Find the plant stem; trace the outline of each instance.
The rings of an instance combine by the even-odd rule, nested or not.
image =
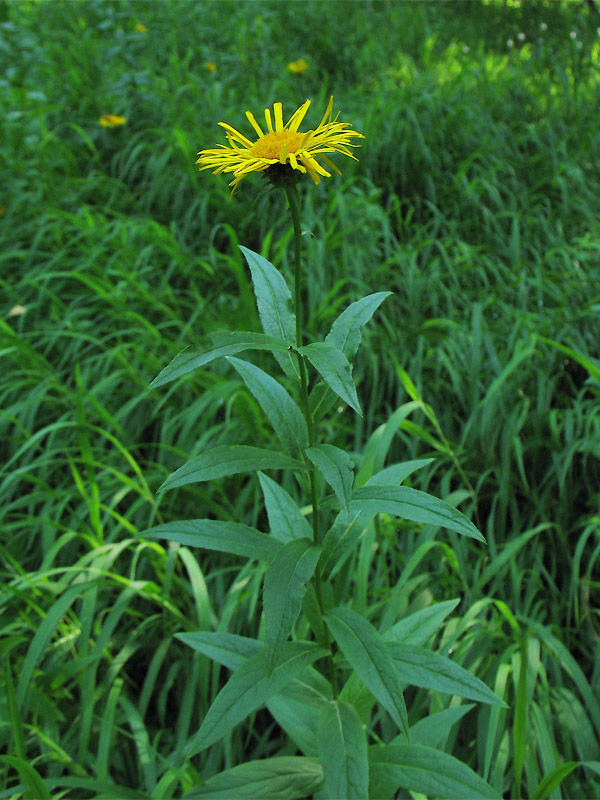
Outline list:
[[[301,291],[302,287],[301,274],[301,252],[302,236],[300,216],[300,199],[297,187],[293,185],[286,188],[286,193],[292,217],[294,230],[294,287],[296,330],[296,348],[303,347]],[[316,441],[312,416],[310,409],[308,386],[308,373],[305,358],[298,353],[298,360],[300,376],[300,388],[301,404],[307,427],[310,447],[315,447]],[[317,486],[315,470],[311,468],[309,472],[312,512],[313,541],[315,546],[320,546],[319,513]],[[337,699],[338,695],[337,680],[333,658],[334,654],[333,645],[325,625],[326,645],[330,651],[328,662],[333,699]],[[320,570],[318,564],[313,578],[317,601],[321,615],[325,614],[321,585],[322,581]]]

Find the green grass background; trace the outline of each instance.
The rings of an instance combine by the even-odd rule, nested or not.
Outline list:
[[[245,179],[230,204],[226,178],[196,172],[196,152],[223,140],[219,119],[250,133],[244,114],[282,101],[287,115],[311,97],[308,125],[317,125],[331,92],[342,117],[366,136],[357,163],[337,158],[344,177],[303,185],[308,337],[322,337],[345,305],[370,291],[394,290],[367,330],[355,369],[365,419],[342,407],[322,427],[322,439],[346,447],[360,464],[365,445],[375,464],[435,455],[411,484],[448,499],[479,523],[488,548],[440,530],[389,521],[368,533],[342,576],[355,608],[383,627],[436,601],[461,599],[432,646],[470,669],[509,703],[510,711],[474,707],[452,727],[428,733],[428,741],[464,760],[508,797],[529,797],[543,776],[565,761],[600,762],[599,560],[600,556],[600,65],[600,11],[590,3],[208,2],[0,2],[0,356],[0,649],[4,691],[0,693],[0,797],[175,797],[226,766],[267,755],[295,753],[295,745],[264,711],[188,764],[183,750],[225,677],[217,667],[172,638],[176,631],[206,629],[261,635],[260,571],[237,560],[143,540],[138,533],[158,522],[204,515],[266,526],[257,480],[240,477],[156,496],[158,485],[189,456],[226,442],[269,445],[273,434],[237,375],[225,363],[148,394],[145,386],[184,346],[205,346],[207,332],[223,328],[259,329],[251,285],[237,243],[262,252],[290,277],[291,222],[279,193],[260,195],[261,178]],[[579,767],[549,797],[598,797],[600,780],[592,767]],[[413,688],[406,693],[411,723],[462,701]],[[104,130],[97,121],[105,113],[125,115],[126,125]],[[304,74],[290,74],[286,64],[301,57],[310,64]],[[394,733],[383,714],[377,729],[384,742]]]

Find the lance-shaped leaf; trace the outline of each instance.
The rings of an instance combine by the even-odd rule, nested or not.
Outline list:
[[[419,459],[402,462],[388,466],[372,476],[366,481],[365,486],[383,485],[388,486],[400,485],[406,478],[415,471],[431,463],[435,459],[431,458]]]
[[[300,539],[281,545],[279,551],[267,569],[264,580],[263,599],[266,626],[265,645],[267,653],[267,671],[269,675],[277,662],[284,645],[299,614],[307,583],[313,575],[321,550],[315,547],[309,539]]]
[[[318,749],[317,740],[320,712],[323,706],[328,703],[331,698],[331,687],[328,681],[318,672],[314,668],[309,667],[293,681],[286,686],[276,695],[270,698],[267,702],[268,710],[280,726],[297,745],[302,751],[304,755],[318,756]]]
[[[269,758],[247,762],[231,768],[213,776],[200,786],[185,794],[183,800],[198,800],[202,798],[211,798],[211,800],[230,800],[234,798],[241,800],[293,800],[313,796],[322,784],[323,778],[322,767],[316,759],[300,756],[276,756]]]
[[[408,724],[407,713],[399,678],[390,654],[379,632],[365,619],[355,612],[343,607],[337,607],[326,614],[324,618],[337,643],[351,665],[365,685],[390,714],[402,732],[408,736]]]
[[[312,538],[312,531],[311,527],[290,495],[277,483],[259,471],[258,475],[263,493],[271,534],[275,538],[283,542],[293,541],[295,539]]]
[[[164,491],[192,483],[204,481],[240,473],[251,472],[261,469],[306,469],[305,464],[284,454],[246,445],[224,445],[212,449],[191,459],[169,476],[165,482],[160,486],[158,491]]]
[[[281,384],[257,366],[236,358],[228,357],[229,361],[241,376],[248,388],[260,405],[284,447],[292,453],[301,452],[308,444],[308,433],[306,423],[301,411]]]
[[[289,344],[281,339],[276,337],[254,332],[223,331],[211,335],[213,349],[203,352],[187,349],[178,354],[159,374],[149,385],[148,390],[164,385],[209,363],[221,357],[232,355],[248,350],[267,350],[276,353],[285,353],[289,348]]]
[[[335,321],[325,341],[342,351],[348,360],[352,361],[358,349],[361,339],[361,327],[370,320],[375,311],[383,301],[392,292],[379,292],[364,297],[350,305]]]
[[[485,543],[483,536],[468,518],[454,507],[427,493],[407,487],[370,485],[359,488],[354,493],[351,508],[358,510],[374,510],[380,513],[385,513],[401,517],[408,520],[445,527],[458,533]]]
[[[419,647],[423,645],[437,633],[441,627],[445,618],[459,605],[460,599],[453,599],[428,606],[402,619],[383,633],[384,640],[388,643],[398,642]],[[381,627],[385,627],[382,621]]]
[[[321,710],[318,739],[320,761],[323,766],[325,796],[332,798],[346,798],[354,800],[363,800],[368,797],[369,779],[367,741],[365,733],[357,713],[353,707],[340,700],[329,703]]]
[[[399,786],[409,791],[422,793],[430,797],[439,797],[461,800],[468,798],[481,798],[487,800],[500,800],[501,796],[469,767],[454,757],[442,751],[421,745],[402,745],[374,746],[369,748],[369,759],[371,783],[380,782],[386,786],[388,796],[394,796]]]
[[[363,531],[376,514],[369,511],[341,511],[336,518],[332,526],[327,532],[323,541],[321,561],[321,571],[323,579],[333,576],[341,566],[344,558],[353,551]]]
[[[269,677],[267,673],[266,651],[264,649],[244,662],[233,675],[217,696],[208,711],[199,730],[190,742],[186,756],[191,757],[220,739],[232,728],[293,680],[301,671],[318,659],[327,654],[327,650],[311,642],[290,642],[285,644],[279,660]]]
[[[244,247],[240,246],[250,269],[260,319],[265,334],[281,339],[292,345],[296,342],[295,315],[292,311],[292,299],[288,288],[281,274],[266,258]],[[299,377],[298,366],[291,353],[281,354],[274,354],[285,373],[289,376]]]
[[[249,658],[255,655],[264,648],[264,642],[235,634],[224,632],[199,631],[197,632],[175,634],[175,637],[197,652],[201,653],[214,661],[225,666],[232,671],[237,669]]]
[[[352,378],[351,365],[342,351],[327,342],[315,342],[297,349],[297,352],[306,357],[320,374],[329,387],[345,402],[355,410],[358,414],[362,416],[355,385]]]
[[[166,523],[144,531],[141,535],[147,538],[173,541],[191,547],[196,547],[230,553],[248,558],[269,561],[277,554],[282,545],[270,536],[244,524],[227,521],[204,519],[193,519]]]
[[[458,664],[438,654],[422,648],[398,642],[391,642],[386,644],[400,679],[404,684],[417,686],[494,705],[506,705],[484,683]]]
[[[353,474],[352,469],[353,463],[348,454],[339,448],[328,444],[322,444],[306,449],[306,454],[311,461],[319,470],[338,498],[344,510],[349,512],[349,506],[352,490]]]

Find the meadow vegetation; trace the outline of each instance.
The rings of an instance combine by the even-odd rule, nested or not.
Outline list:
[[[259,176],[244,180],[230,203],[226,179],[197,171],[196,152],[221,140],[220,119],[245,130],[245,109],[258,113],[278,99],[289,113],[311,97],[310,124],[316,125],[331,93],[345,120],[365,135],[356,163],[344,158],[343,175],[302,189],[309,337],[323,336],[344,306],[368,292],[394,291],[366,329],[354,372],[365,417],[340,404],[323,438],[350,451],[363,476],[397,460],[433,458],[407,482],[460,508],[483,532],[487,547],[443,529],[379,517],[336,577],[356,609],[381,630],[421,610],[450,601],[428,641],[493,689],[508,708],[474,704],[427,689],[410,687],[405,693],[412,738],[460,758],[506,798],[600,796],[600,158],[600,10],[590,3],[202,2],[5,2],[0,3],[0,154],[3,170],[0,215],[0,633],[0,798],[178,798],[212,775],[247,760],[299,752],[293,722],[261,710],[190,762],[184,752],[228,672],[173,637],[176,632],[216,630],[260,638],[262,567],[228,556],[150,540],[139,534],[156,524],[202,515],[267,528],[259,479],[242,475],[156,494],[157,487],[190,456],[233,441],[268,447],[274,435],[238,374],[223,360],[150,393],[146,387],[172,357],[186,346],[202,348],[213,330],[260,330],[250,280],[238,243],[265,255],[286,275],[292,275],[292,226],[279,193],[267,193]],[[390,718],[379,709],[372,744],[390,740]],[[105,113],[127,119],[113,128],[98,124]],[[302,57],[309,66],[295,74],[287,64]]]

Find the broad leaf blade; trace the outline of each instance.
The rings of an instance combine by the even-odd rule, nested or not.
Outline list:
[[[372,294],[358,300],[345,309],[335,321],[325,341],[343,352],[347,359],[351,362],[356,354],[361,340],[361,327],[370,320],[372,316],[384,299],[393,293],[385,291]]]
[[[484,798],[488,800],[501,800],[501,796],[488,784],[464,763],[442,751],[420,745],[401,745],[374,746],[369,749],[369,761],[372,780],[382,780],[394,796],[399,786],[408,791],[419,792],[430,797],[441,797],[453,800],[465,800],[465,798]]]
[[[454,610],[459,603],[461,599],[454,599],[433,604],[405,617],[383,633],[384,640],[388,643],[399,642],[419,647],[423,645],[439,631],[446,616]]]
[[[353,463],[348,454],[339,448],[328,444],[322,444],[306,449],[306,454],[310,460],[319,470],[338,498],[344,510],[348,512],[352,491],[353,473],[352,469]]]
[[[364,485],[367,486],[383,485],[388,486],[393,486],[401,484],[407,477],[417,470],[433,462],[434,458],[427,458],[425,459],[419,459],[402,462],[388,466],[368,479]]]
[[[201,352],[187,349],[178,354],[159,374],[148,386],[148,390],[164,385],[209,363],[221,357],[232,355],[248,350],[267,350],[275,353],[285,353],[289,348],[288,344],[280,338],[259,333],[222,331],[211,335],[214,347],[210,351]]]
[[[320,711],[331,698],[331,688],[327,680],[311,666],[278,693],[267,701],[267,708],[277,722],[302,751],[304,755],[313,756],[318,756],[318,748],[317,741]]]
[[[288,393],[277,381],[257,366],[236,358],[228,357],[229,361],[241,376],[249,390],[257,400],[284,447],[291,453],[301,453],[308,444],[308,432],[305,420],[301,412]]]
[[[306,469],[304,464],[284,454],[246,445],[221,445],[191,459],[169,476],[165,482],[159,487],[158,491],[165,491],[191,483],[199,482],[245,472],[253,472],[260,469]]]
[[[485,539],[469,519],[454,507],[427,493],[407,487],[370,485],[361,487],[355,491],[352,502],[352,509],[361,510],[373,510],[377,513],[386,513],[401,517],[408,520],[440,526],[485,543]]]
[[[306,357],[320,374],[329,387],[345,402],[360,415],[362,415],[352,376],[350,363],[342,351],[327,342],[317,342],[298,348],[297,352]]]
[[[225,632],[199,631],[197,632],[175,634],[175,638],[183,642],[197,652],[201,653],[214,661],[225,666],[232,671],[237,669],[247,660],[263,649],[265,643],[250,638]]]
[[[442,692],[493,705],[506,705],[485,684],[462,667],[449,659],[425,649],[402,643],[395,642],[386,644],[390,653],[399,678],[404,684],[417,686]]]
[[[270,674],[279,657],[292,628],[300,612],[307,583],[313,575],[321,550],[313,546],[311,541],[307,539],[293,541],[281,546],[277,554],[267,569],[264,580],[263,601],[266,625],[265,646],[267,653],[267,673]]]
[[[368,621],[355,612],[343,607],[337,607],[326,614],[324,618],[336,641],[350,664],[368,689],[386,709],[404,734],[408,734],[408,724],[406,708],[399,679],[392,659],[380,634]]]
[[[250,269],[260,319],[265,334],[281,339],[291,345],[295,344],[295,316],[292,310],[292,298],[284,279],[277,269],[264,257],[242,246],[240,246]],[[277,359],[285,373],[289,376],[298,376],[298,366],[291,354],[275,354]]]
[[[280,658],[271,675],[267,676],[266,653],[264,649],[244,662],[219,693],[208,711],[199,730],[190,743],[187,756],[191,757],[220,739],[232,728],[293,680],[301,671],[318,659],[327,654],[326,650],[313,643],[307,642],[290,642],[285,645]]]
[[[296,539],[306,538],[310,539],[312,535],[311,527],[290,495],[278,484],[260,471],[258,475],[263,493],[271,534],[275,538],[283,542],[292,541]]]
[[[368,797],[369,773],[367,739],[358,715],[353,707],[342,701],[336,700],[325,705],[320,713],[318,740],[320,762],[323,766],[324,780],[324,792],[327,797],[360,800]]]
[[[323,780],[322,767],[316,759],[299,756],[277,756],[256,761],[246,762],[213,776],[200,786],[185,794],[183,800],[196,800],[200,798],[211,798],[215,800],[230,800],[234,798],[242,800],[254,799],[259,800],[294,800],[311,796],[317,791]]]
[[[264,561],[270,561],[280,550],[281,544],[271,537],[243,524],[227,521],[203,519],[177,521],[163,524],[144,531],[141,535],[146,538],[157,539],[167,539],[187,546],[219,551]]]

